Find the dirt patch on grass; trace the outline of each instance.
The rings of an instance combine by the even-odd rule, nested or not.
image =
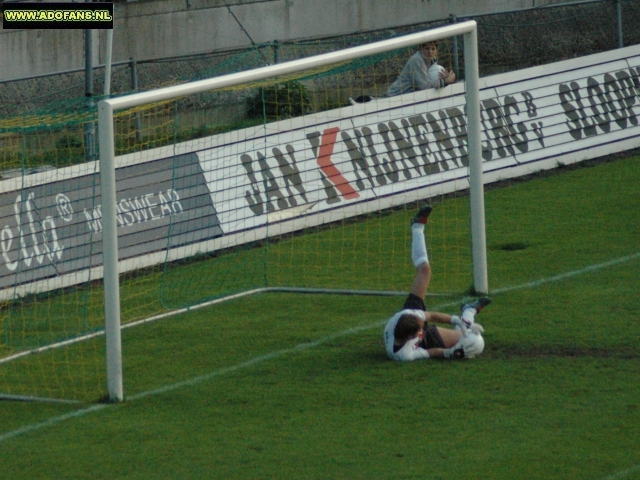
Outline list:
[[[636,359],[640,358],[640,350],[633,348],[612,349],[610,348],[593,348],[562,346],[519,346],[515,345],[503,346],[488,346],[483,355],[492,358],[536,358],[540,359],[545,358],[595,358],[604,359],[608,358],[625,359]]]

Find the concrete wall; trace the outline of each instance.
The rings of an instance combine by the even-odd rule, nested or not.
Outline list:
[[[294,0],[226,0],[233,13],[256,43],[337,35],[424,22],[447,18],[451,13],[459,16],[524,8],[562,2],[556,0]],[[163,58],[246,46],[251,43],[222,0],[144,0],[137,2],[115,4],[113,62],[135,58],[139,60]],[[0,31],[0,81],[84,67],[84,43],[82,30],[4,30]],[[94,44],[94,56],[96,64],[104,62],[105,31],[100,31]]]

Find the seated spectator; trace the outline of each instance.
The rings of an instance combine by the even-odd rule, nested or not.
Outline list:
[[[404,67],[400,75],[388,90],[387,96],[394,96],[402,94],[430,88],[441,88],[456,81],[455,73],[451,70],[447,70],[443,67],[437,64],[437,60],[438,48],[436,42],[427,42],[419,46],[420,50],[413,55]]]

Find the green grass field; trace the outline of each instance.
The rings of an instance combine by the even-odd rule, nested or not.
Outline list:
[[[381,344],[385,320],[401,306],[402,298],[317,295],[262,294],[123,331],[126,403],[114,405],[96,403],[76,405],[0,402],[0,478],[247,479],[295,478],[312,479],[640,479],[640,303],[636,289],[640,283],[640,156],[608,163],[563,169],[486,191],[486,205],[490,284],[494,301],[477,319],[485,326],[486,352],[477,359],[457,362],[427,361],[402,364],[388,361]],[[429,308],[454,313],[462,298],[430,297]],[[437,274],[438,252],[432,252],[432,263]]]

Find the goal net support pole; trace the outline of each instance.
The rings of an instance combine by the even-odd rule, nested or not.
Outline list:
[[[116,402],[123,400],[123,386],[121,341],[120,296],[118,262],[117,209],[115,166],[115,152],[113,110],[104,107],[103,102],[98,105],[98,112],[100,151],[100,172],[103,221],[103,275],[105,302],[105,328],[107,372],[107,388],[110,401]]]
[[[483,176],[481,142],[481,118],[479,92],[479,72],[477,42],[477,30],[474,28],[465,35],[464,48],[467,114],[467,125],[469,166],[471,225],[472,245],[473,277],[475,294],[488,294],[488,273],[486,253],[486,243]]]
[[[122,354],[121,347],[120,300],[118,269],[118,252],[115,168],[114,112],[148,103],[169,100],[189,95],[285,75],[303,70],[337,64],[368,56],[464,34],[465,70],[469,161],[473,266],[474,290],[479,293],[488,292],[481,150],[479,89],[476,21],[468,21],[435,29],[338,51],[247,71],[121,97],[101,100],[98,104],[98,114],[102,203],[105,309],[105,326],[107,362],[107,384],[109,400],[116,403],[123,400]]]

